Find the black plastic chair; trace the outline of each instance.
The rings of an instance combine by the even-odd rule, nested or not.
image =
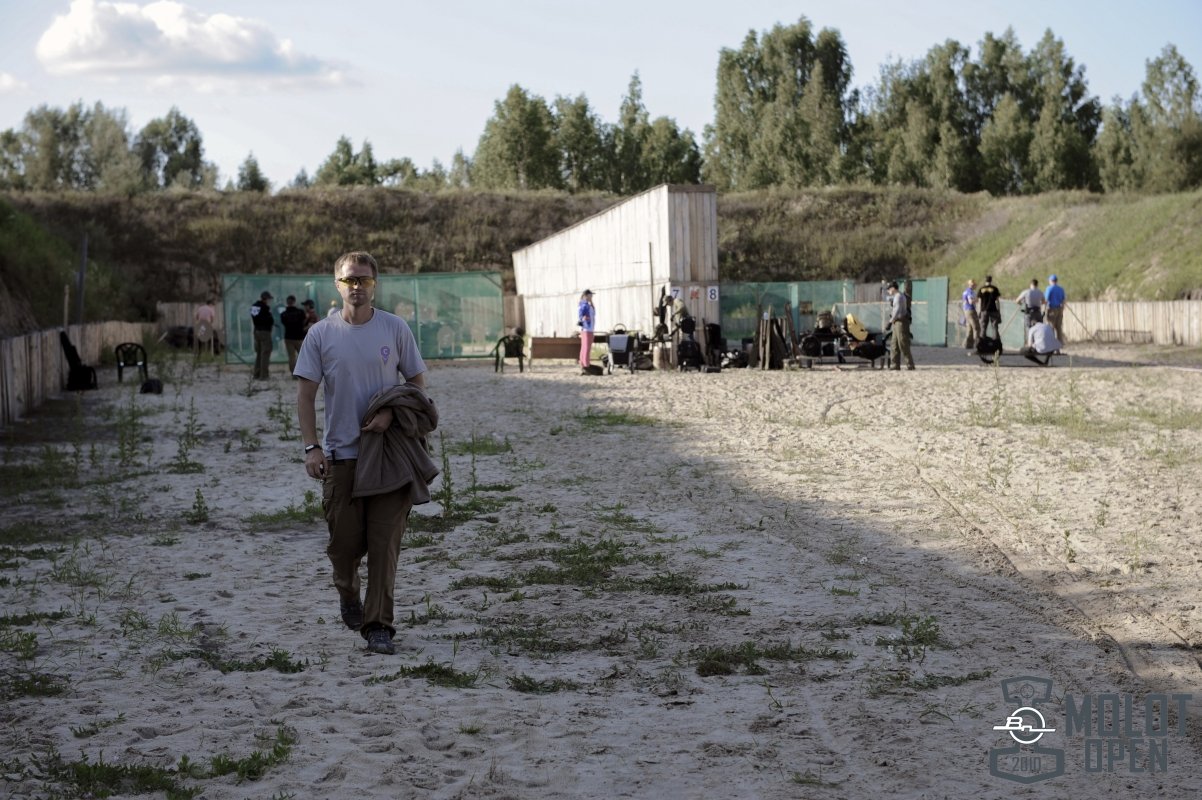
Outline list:
[[[505,358],[517,358],[519,366],[519,372],[524,372],[524,339],[522,335],[515,334],[500,337],[494,350],[495,359],[494,372],[504,372]]]
[[[116,346],[115,351],[117,363],[118,381],[122,382],[123,371],[126,367],[137,368],[143,382],[149,379],[146,351],[142,345],[137,343],[123,343]]]

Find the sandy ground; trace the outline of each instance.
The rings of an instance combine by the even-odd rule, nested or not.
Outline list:
[[[1202,781],[1198,712],[1202,707],[1202,497],[1202,371],[1146,364],[1148,352],[1097,348],[1051,369],[982,366],[959,351],[918,349],[919,371],[894,373],[861,368],[582,377],[564,361],[494,375],[491,363],[431,364],[430,390],[439,405],[451,489],[434,486],[454,514],[444,521],[437,502],[419,508],[398,572],[398,655],[374,656],[341,624],[323,550],[326,533],[305,495],[319,488],[302,471],[290,378],[252,385],[246,368],[163,363],[164,395],[138,395],[111,376],[100,391],[56,404],[4,434],[5,515],[0,537],[1,797],[101,796],[82,764],[129,767],[116,795],[133,795],[132,766],[147,767],[183,795],[210,798],[480,797],[831,798],[1192,797]],[[1084,736],[1065,732],[1065,696],[1107,693],[1192,693],[1186,734],[1168,736],[1167,771],[1133,772],[1127,755],[1095,772]],[[1015,707],[1003,699],[1001,681],[1026,674],[1053,680],[1052,698],[1039,705],[1054,731],[1040,743],[1066,751],[1064,775],[1031,786],[990,775],[990,750],[1014,744],[1000,726]],[[1148,741],[1118,738],[1143,754]],[[232,759],[243,773],[220,774]]]

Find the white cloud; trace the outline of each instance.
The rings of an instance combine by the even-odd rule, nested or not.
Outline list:
[[[28,88],[28,84],[5,72],[0,72],[0,94],[14,94],[23,91]]]
[[[345,72],[329,62],[297,52],[291,41],[278,39],[265,22],[222,14],[206,15],[174,0],[161,0],[144,5],[102,0],[73,0],[67,14],[57,16],[36,45],[37,58],[53,74],[112,78],[145,75],[158,85],[186,83],[205,89],[236,83],[244,87],[286,84],[337,85],[346,83]]]

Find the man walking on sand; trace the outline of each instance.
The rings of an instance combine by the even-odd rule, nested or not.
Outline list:
[[[299,424],[304,444],[304,466],[308,476],[322,481],[323,507],[330,535],[327,548],[344,623],[367,639],[367,650],[381,654],[394,654],[394,592],[399,549],[412,505],[429,501],[428,484],[438,473],[426,450],[425,437],[437,427],[437,412],[425,392],[425,366],[407,322],[372,305],[378,274],[377,262],[366,252],[351,252],[340,257],[334,266],[335,285],[343,301],[342,311],[315,324],[305,336],[297,362]],[[318,439],[315,408],[318,385],[325,383],[324,437]],[[366,556],[368,577],[365,601],[361,600],[359,566]]]

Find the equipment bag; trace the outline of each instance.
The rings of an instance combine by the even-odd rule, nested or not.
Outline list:
[[[1003,352],[1003,346],[1000,339],[986,336],[982,336],[977,340],[976,350],[979,355],[992,355]]]

